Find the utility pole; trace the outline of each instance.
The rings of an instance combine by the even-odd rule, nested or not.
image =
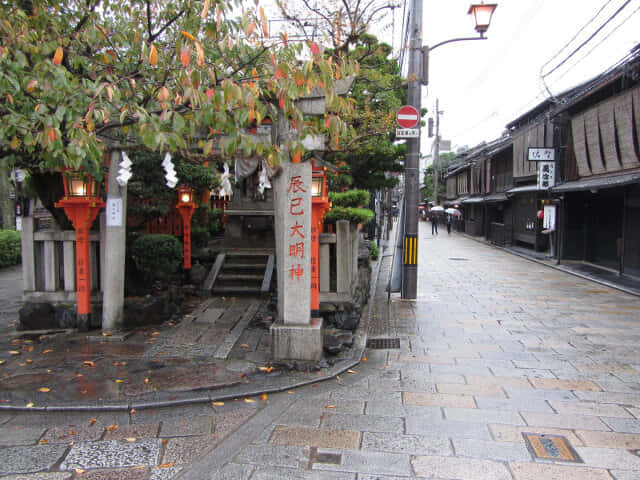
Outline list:
[[[439,101],[440,100],[436,99],[436,108],[435,131],[434,160],[433,162],[434,172],[434,206],[439,204],[438,192],[439,176],[439,153],[440,147],[439,124],[439,118],[440,114],[439,105]]]
[[[418,211],[420,139],[420,135],[416,138],[407,138],[406,143],[404,212],[403,270],[401,292],[401,298],[406,299],[417,299],[418,224]],[[408,104],[414,107],[421,113],[422,59],[422,0],[412,0],[410,14],[410,43],[408,71]]]

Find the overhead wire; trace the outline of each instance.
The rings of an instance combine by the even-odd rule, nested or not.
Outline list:
[[[571,66],[571,67],[561,74],[556,80],[556,82],[560,81],[563,78],[574,68],[584,60],[597,48],[637,13],[640,11],[640,5],[634,11],[621,22],[617,25],[604,37],[596,44],[584,55],[574,63]],[[627,55],[625,58],[630,55]]]
[[[543,75],[542,74],[542,78],[548,76],[559,68],[563,65],[580,50],[596,36],[604,27],[616,17],[632,0],[626,0],[625,3],[618,8],[602,25],[577,47],[563,60],[552,69]]]

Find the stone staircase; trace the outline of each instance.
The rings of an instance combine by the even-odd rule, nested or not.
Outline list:
[[[203,286],[204,290],[220,295],[238,295],[242,294],[255,295],[267,294],[271,290],[271,286],[275,263],[275,256],[272,252],[261,250],[263,251],[236,251],[219,253],[213,266]]]

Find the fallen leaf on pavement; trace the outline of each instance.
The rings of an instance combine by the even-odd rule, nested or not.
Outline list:
[[[350,369],[346,371],[348,372],[346,373],[354,374],[358,373],[357,371]]]
[[[95,362],[91,361],[83,361],[83,365],[90,367],[96,367],[96,366]]]
[[[94,425],[97,421],[97,419],[93,418],[89,421],[89,425],[91,426]]]
[[[40,443],[45,444],[49,443],[49,440],[45,439],[41,439],[40,442]]]
[[[12,355],[19,355],[20,353],[19,351],[13,350],[8,352]]]
[[[138,440],[134,437],[127,437],[123,439],[126,440],[124,441],[131,443],[135,442]]]
[[[25,405],[27,406],[25,407],[30,408],[34,407],[34,403],[32,402],[30,402]]]
[[[136,409],[134,408],[130,410],[130,414],[132,414],[136,413]]]
[[[361,360],[362,362],[366,362],[367,360],[367,358],[366,357],[362,357]]]
[[[334,405],[329,405],[325,407],[328,409],[333,409],[337,407]]]
[[[6,361],[4,360],[0,360],[0,365],[4,364]]]
[[[266,393],[263,393],[260,398],[264,401],[267,400],[268,396]]]
[[[217,402],[212,402],[212,405],[217,406],[223,406],[224,404],[224,402],[223,402],[215,401]]]
[[[46,393],[51,391],[51,389],[47,387],[43,387],[36,389],[40,392]]]
[[[115,424],[113,424],[108,427],[107,428],[108,431],[114,431],[118,429],[119,427],[119,425]]]
[[[240,347],[243,348],[250,348],[248,344],[241,344]]]
[[[82,474],[86,471],[83,469],[77,468],[73,470],[76,471],[74,472],[78,474]]]
[[[51,349],[47,349],[43,351],[42,354],[46,354],[51,353],[54,351]]]
[[[112,336],[112,333],[108,332],[102,332],[102,336],[103,336],[107,337]]]
[[[255,400],[247,398],[246,398],[243,400],[247,403],[255,403]]]
[[[115,382],[118,383],[122,383],[125,381],[121,379],[116,379]]]
[[[170,462],[168,463],[162,464],[157,466],[156,468],[170,468],[174,466],[174,462]]]

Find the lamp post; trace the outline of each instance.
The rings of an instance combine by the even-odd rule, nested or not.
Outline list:
[[[409,26],[410,36],[410,44],[408,74],[408,104],[421,111],[421,86],[428,84],[428,60],[430,51],[444,44],[469,40],[478,40],[485,39],[484,34],[487,30],[496,4],[475,4],[470,7],[468,13],[473,16],[476,23],[475,28],[480,37],[450,39],[430,47],[422,46],[422,0],[412,0],[410,14],[413,23]],[[406,143],[407,147],[405,165],[405,215],[403,244],[405,251],[405,261],[403,265],[401,295],[403,299],[417,299],[417,256],[419,184],[419,177],[420,135],[416,138],[408,138]],[[434,158],[434,167],[437,167],[437,160]],[[422,72],[420,72],[420,63],[422,59]],[[418,52],[423,53],[421,59]],[[407,255],[408,250],[411,254]]]
[[[331,207],[328,197],[328,191],[326,181],[326,167],[320,165],[313,161],[312,166],[312,213],[311,236],[311,318],[319,317],[319,289],[320,285],[319,246],[319,236],[324,216],[330,209]]]
[[[94,178],[76,171],[63,170],[64,197],[54,205],[58,208],[63,208],[67,216],[72,223],[76,232],[76,279],[77,301],[77,326],[80,331],[89,331],[89,318],[91,311],[91,290],[89,230],[99,211],[105,204],[99,197],[99,186]]]
[[[178,189],[178,202],[177,207],[183,219],[183,250],[184,254],[183,267],[187,270],[191,268],[191,218],[197,206],[193,201],[193,196],[194,192],[191,187],[181,186]]]

